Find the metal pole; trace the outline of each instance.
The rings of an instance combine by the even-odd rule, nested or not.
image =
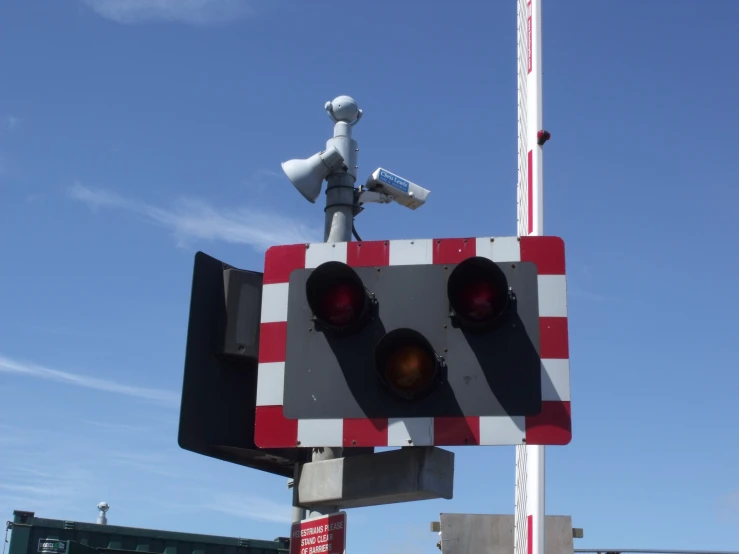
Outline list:
[[[528,125],[527,91],[529,60],[529,13],[527,0],[517,0],[517,75],[518,163],[517,206],[517,231],[519,236],[525,236],[528,231],[528,212],[529,208],[528,193],[528,143],[527,139]],[[525,446],[516,446],[515,451],[514,534],[514,554],[528,554],[529,523],[527,500],[528,485],[527,480],[528,473],[527,450]]]
[[[351,136],[352,128],[363,115],[355,100],[347,96],[340,96],[325,105],[330,118],[335,122],[333,138],[327,140],[327,150],[335,147],[345,160],[345,165],[327,176],[324,242],[350,242],[352,237],[353,221],[356,205],[355,185],[358,166],[358,144]],[[343,448],[322,447],[313,449],[311,461],[315,462],[343,457]],[[319,510],[310,510],[306,517],[314,517],[339,511],[337,507],[324,506]]]
[[[518,0],[518,85],[519,133],[518,232],[520,236],[544,234],[543,188],[543,147],[538,142],[538,133],[543,129],[542,104],[542,0]],[[545,447],[536,445],[516,446],[516,509],[515,554],[545,554]]]
[[[292,512],[291,521],[294,523],[300,522],[306,518],[306,511],[304,508],[297,506],[292,506]]]
[[[327,141],[327,149],[336,148],[345,161],[345,166],[329,174],[327,180],[324,242],[349,242],[352,237],[353,220],[356,206],[356,198],[354,186],[357,178],[358,144],[351,137],[352,128],[361,118],[362,112],[358,107],[355,100],[347,96],[340,96],[325,105],[330,118],[335,122],[333,138]]]
[[[291,518],[292,523],[296,523],[306,519],[307,513],[306,509],[298,505],[298,485],[300,477],[301,465],[302,464],[296,463],[294,467],[294,476],[292,481],[293,497],[292,517]]]
[[[543,172],[543,147],[537,143],[538,132],[543,128],[542,97],[542,43],[541,8],[542,0],[531,0],[529,4],[531,8],[530,21],[531,28],[530,37],[531,60],[528,86],[529,96],[527,104],[529,111],[527,139],[530,145],[531,159],[529,170],[532,174],[528,182],[532,188],[528,234],[533,235],[544,235]],[[529,494],[528,510],[533,519],[533,523],[530,527],[534,536],[529,538],[531,554],[545,554],[545,446],[525,446],[529,451],[527,457],[528,468]]]
[[[542,0],[530,0],[531,11],[530,18],[531,31],[530,35],[531,61],[528,86],[529,96],[527,103],[529,111],[527,139],[530,145],[531,159],[529,170],[533,174],[528,180],[532,188],[531,199],[528,234],[533,235],[544,235],[543,168],[543,145],[538,144],[538,132],[543,129],[542,73]],[[545,446],[534,445],[524,447],[529,451],[527,455],[529,489],[528,511],[533,520],[530,528],[534,537],[529,537],[531,554],[545,554]]]

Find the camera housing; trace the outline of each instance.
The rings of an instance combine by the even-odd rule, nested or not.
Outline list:
[[[383,168],[379,168],[370,175],[364,187],[370,191],[388,195],[399,204],[414,210],[426,203],[430,191],[395,174]]]

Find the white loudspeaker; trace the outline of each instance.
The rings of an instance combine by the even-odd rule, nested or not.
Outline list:
[[[283,171],[298,191],[311,203],[315,203],[321,191],[323,180],[335,169],[341,166],[345,161],[337,149],[333,147],[328,150],[314,155],[307,159],[293,159],[281,164]]]

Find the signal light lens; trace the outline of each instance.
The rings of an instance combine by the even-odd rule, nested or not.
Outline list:
[[[474,257],[461,262],[451,273],[448,283],[448,296],[454,315],[461,324],[473,327],[486,326],[492,324],[506,312],[509,302],[509,289],[507,280],[501,269],[489,259],[480,257]]]
[[[320,305],[317,310],[320,318],[326,320],[329,324],[339,327],[347,325],[356,319],[363,309],[363,291],[359,290],[348,283],[340,283],[334,288],[327,290],[323,296],[319,299]]]
[[[501,292],[488,282],[482,280],[469,283],[466,287],[459,291],[455,303],[459,312],[465,315],[468,319],[478,322],[487,320],[494,316]]]
[[[415,400],[421,398],[431,392],[439,379],[440,373],[440,362],[430,343],[422,334],[410,329],[396,329],[383,337],[378,343],[375,353],[375,364],[380,380],[397,395],[408,400]]]
[[[360,278],[352,268],[342,262],[327,262],[316,268],[311,274],[306,283],[306,292],[308,303],[317,320],[325,326],[334,329],[344,329],[351,328],[362,323],[369,312],[369,297]]]

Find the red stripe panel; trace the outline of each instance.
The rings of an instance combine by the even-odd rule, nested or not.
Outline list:
[[[473,238],[454,238],[450,239],[433,239],[433,264],[456,264],[468,258],[476,255],[476,240]]]
[[[386,446],[388,443],[388,419],[358,419],[344,419],[343,436],[343,445],[346,447],[353,447]]]
[[[526,445],[568,445],[572,438],[570,402],[552,401],[545,401],[539,414],[535,416],[527,416],[525,421],[526,431]]]
[[[276,406],[257,406],[255,417],[255,444],[260,448],[280,448],[297,445],[298,435],[298,420],[291,420],[284,417],[282,405]]]
[[[475,416],[468,417],[438,417],[434,418],[434,445],[479,445],[480,441],[480,428],[479,417]]]
[[[287,321],[277,322],[261,323],[260,328],[259,359],[259,363],[282,362],[286,360],[286,345]]]
[[[290,273],[296,269],[301,269],[305,267],[305,254],[306,248],[304,244],[280,246],[271,247],[267,250],[265,256],[263,283],[265,284],[284,283],[289,282]]]
[[[349,242],[347,245],[347,264],[354,267],[379,266],[389,266],[390,250],[389,241],[370,241],[368,242]]]
[[[533,516],[528,514],[527,519],[527,554],[533,554]]]
[[[568,326],[568,318],[564,317],[539,317],[540,329],[540,357],[544,359],[565,359],[569,358]]]
[[[536,263],[539,275],[565,275],[565,258],[564,243],[561,238],[552,236],[529,236],[521,238],[520,242],[521,262],[527,261]]]
[[[528,232],[529,234],[533,232],[533,217],[534,213],[533,188],[533,151],[528,151],[528,181],[527,190],[528,204],[527,208],[528,226]],[[529,73],[531,68],[529,60]],[[529,26],[530,24],[530,17],[529,19]]]

